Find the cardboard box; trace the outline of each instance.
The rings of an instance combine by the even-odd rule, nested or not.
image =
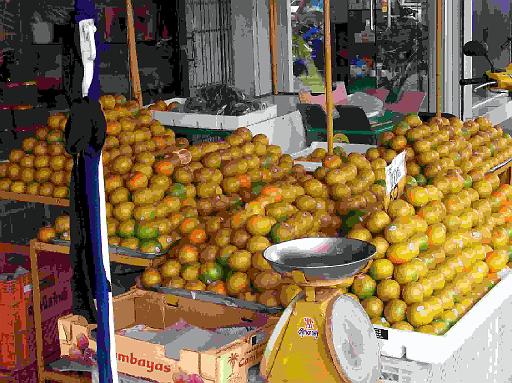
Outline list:
[[[267,323],[253,331],[223,347],[200,352],[181,349],[179,361],[165,357],[165,346],[134,339],[119,334],[115,336],[117,355],[118,371],[125,374],[162,383],[173,383],[173,373],[180,372],[199,375],[207,383],[223,383],[246,382],[249,368],[259,363],[269,338],[279,318],[268,316]],[[210,327],[220,327],[237,325],[241,322],[254,320],[258,314],[254,311],[237,308],[191,299],[140,290],[133,290],[113,299],[115,330],[117,331],[142,324],[155,329],[164,329],[176,323],[181,319],[196,327],[202,327],[206,324]],[[93,334],[96,325],[89,325],[82,316],[70,315],[59,319],[59,334],[62,356],[69,355],[70,348],[76,345],[77,336],[84,335],[89,338],[89,347],[96,352]]]

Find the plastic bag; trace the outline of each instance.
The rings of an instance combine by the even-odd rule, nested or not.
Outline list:
[[[348,96],[348,105],[356,106],[362,108],[367,115],[377,115],[382,113],[383,111],[384,104],[381,100],[376,97],[361,92],[357,92]]]
[[[196,97],[188,98],[183,109],[187,113],[195,113],[221,115],[235,116],[239,116],[247,114],[257,110],[261,110],[266,108],[265,104],[255,100],[240,90],[228,85],[223,84],[219,85],[213,85],[204,87],[199,89]]]

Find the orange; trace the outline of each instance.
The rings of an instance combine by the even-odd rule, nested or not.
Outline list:
[[[399,321],[401,322],[397,322],[392,325],[392,328],[395,329],[403,331],[414,331],[414,327],[407,322],[405,321]]]
[[[406,197],[408,202],[414,206],[417,207],[421,207],[425,205],[429,202],[429,195],[427,191],[424,187],[416,186],[413,187],[408,189],[406,193]]]
[[[222,295],[227,295],[227,289],[225,283],[222,281],[216,281],[207,286],[207,291],[216,293]]]
[[[197,248],[195,246],[186,244],[181,246],[178,250],[178,259],[181,264],[187,264],[197,262],[199,258],[199,252]]]
[[[393,277],[395,281],[402,285],[412,282],[416,282],[419,278],[418,275],[418,271],[416,266],[409,263],[405,263],[395,267]]]
[[[380,317],[382,314],[384,309],[384,305],[383,302],[378,298],[373,296],[368,298],[367,298],[362,301],[361,304],[366,312],[370,318]]]
[[[159,174],[163,175],[170,176],[172,175],[174,171],[174,167],[171,161],[169,160],[159,160],[154,163],[153,167],[156,173]]]
[[[205,230],[200,228],[196,228],[191,231],[189,235],[189,239],[192,244],[201,244],[206,242],[207,236]]]
[[[372,264],[369,270],[369,275],[375,280],[383,280],[388,278],[392,276],[394,267],[392,262],[387,259],[376,259]]]
[[[252,183],[251,180],[250,176],[244,174],[237,177],[240,183],[240,187],[243,188],[247,189],[251,188]]]
[[[271,232],[272,226],[272,219],[263,215],[253,215],[247,220],[246,225],[247,230],[251,235],[265,236]]]
[[[367,275],[359,275],[355,277],[355,278],[351,288],[353,293],[360,299],[365,299],[370,297],[375,294],[376,286],[376,282],[372,278]]]
[[[507,265],[509,259],[507,250],[495,250],[487,254],[485,262],[489,268],[489,273],[495,273],[500,271],[504,269]]]
[[[427,325],[431,323],[433,319],[433,314],[430,308],[426,304],[422,303],[414,303],[407,308],[406,314],[408,322],[412,325],[416,327]]]
[[[446,226],[440,223],[436,223],[428,227],[427,231],[428,241],[429,246],[439,246],[443,245],[446,240]]]
[[[405,285],[402,290],[402,298],[404,302],[408,304],[419,303],[423,302],[424,294],[423,285],[418,282],[410,282]]]
[[[267,196],[272,197],[272,199],[276,202],[280,202],[282,199],[282,192],[281,188],[273,186],[268,185],[264,187],[263,187],[260,194],[263,196]]]
[[[396,243],[390,246],[389,247],[386,252],[386,258],[390,261],[395,265],[401,265],[411,260],[418,255],[419,249],[412,242],[410,243],[400,242],[402,243]]]
[[[508,231],[503,227],[498,227],[500,228],[495,228],[492,232],[492,247],[495,249],[502,249],[508,246],[509,240]]]
[[[354,228],[347,234],[347,238],[356,239],[367,242],[371,241],[372,237],[371,232],[366,229],[362,228],[356,229],[358,228]]]
[[[407,304],[403,301],[398,299],[393,299],[386,304],[384,311],[384,315],[387,321],[392,324],[399,322],[404,321],[406,317]]]
[[[180,232],[183,234],[190,234],[199,224],[199,220],[196,218],[189,217],[191,218],[186,218],[181,222],[180,227]]]
[[[380,281],[377,287],[377,297],[384,302],[389,301],[393,299],[398,299],[400,296],[400,287],[399,283],[391,279]]]

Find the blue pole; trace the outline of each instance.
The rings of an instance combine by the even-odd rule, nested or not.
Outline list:
[[[87,193],[90,228],[80,228],[90,232],[92,240],[92,256],[94,260],[96,289],[96,300],[98,315],[97,326],[97,359],[99,383],[117,383],[117,366],[113,344],[113,321],[111,309],[111,295],[110,274],[106,230],[106,220],[104,203],[104,191],[101,150],[97,150],[90,146],[84,155],[86,188]],[[75,0],[75,22],[78,26],[81,21],[92,19],[97,24],[97,11],[93,0]],[[88,97],[92,100],[99,101],[100,93],[99,68],[99,33],[95,33],[96,56],[91,84],[88,91]]]

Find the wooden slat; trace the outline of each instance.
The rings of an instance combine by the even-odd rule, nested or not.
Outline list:
[[[52,381],[64,383],[91,383],[91,377],[81,376],[77,376],[73,373],[68,373],[52,371],[43,371],[43,377],[45,381]]]
[[[135,257],[123,254],[115,253],[110,252],[110,261],[119,263],[139,267],[156,267],[165,262],[165,256],[161,256],[157,258],[153,259],[147,259]],[[52,244],[35,241],[34,244],[34,248],[38,251],[44,251],[57,253],[64,254],[69,254],[70,250],[69,246]]]
[[[272,76],[273,94],[276,95],[278,94],[278,53],[277,30],[277,0],[270,0],[270,12],[269,16],[270,26],[270,44],[271,56]]]
[[[68,199],[62,199],[58,198],[46,197],[35,195],[23,194],[10,192],[0,191],[0,200],[9,200],[22,202],[35,203],[39,203],[49,205],[60,206],[65,207],[69,207],[70,203]]]
[[[331,38],[330,6],[330,0],[324,0],[324,39],[325,61],[325,73],[324,71],[325,81],[326,109],[327,133],[328,153],[333,155],[333,139],[334,135],[333,124],[333,109],[334,107],[332,91],[332,73]]]

